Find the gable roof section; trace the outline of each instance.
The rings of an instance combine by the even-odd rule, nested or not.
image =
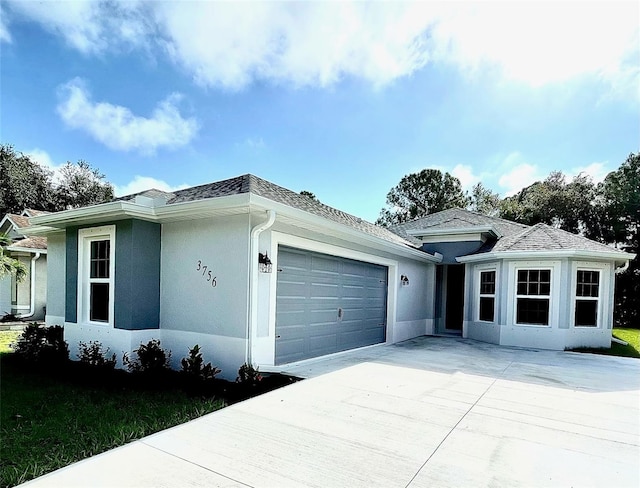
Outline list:
[[[64,227],[66,221],[75,225],[80,221],[78,215],[84,212],[91,213],[92,222],[96,221],[102,211],[109,212],[109,219],[120,213],[127,215],[122,205],[135,204],[137,196],[153,200],[162,198],[164,204],[157,207],[144,209],[145,217],[154,220],[159,215],[175,206],[176,210],[184,204],[191,202],[202,202],[219,198],[247,195],[247,202],[251,202],[251,196],[256,196],[322,218],[384,241],[403,247],[407,250],[432,258],[432,255],[419,250],[417,245],[409,239],[404,238],[386,229],[302,195],[250,174],[246,174],[234,178],[170,192],[153,189],[116,198],[111,202],[81,209],[67,211],[36,218],[34,225],[50,225]],[[144,206],[135,206],[139,211]],[[34,229],[33,234],[41,231]]]
[[[520,232],[528,226],[496,217],[492,217],[482,214],[458,208],[453,208],[442,211],[408,222],[397,225],[390,229],[403,237],[423,233],[424,235],[435,234],[439,234],[448,231],[472,230],[479,227],[485,228],[490,227],[494,228],[503,236],[509,236]]]
[[[572,256],[577,257],[614,259],[618,261],[625,261],[635,258],[634,254],[627,253],[596,241],[541,223],[528,227],[520,232],[500,239],[488,241],[474,253],[466,256],[462,256],[456,259],[460,262],[470,262],[509,256],[514,257],[529,257],[533,259],[537,257],[549,257]]]
[[[1,226],[6,220],[13,224],[13,226],[16,230],[19,229],[29,227],[30,223],[29,222],[29,217],[22,215],[7,213],[0,223]]]

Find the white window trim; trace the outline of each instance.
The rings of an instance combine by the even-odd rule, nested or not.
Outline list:
[[[96,325],[106,327],[114,327],[115,255],[115,225],[104,226],[82,229],[78,230],[78,278],[77,301],[77,315],[78,323]],[[99,321],[91,321],[89,317],[90,304],[89,279],[89,271],[90,245],[92,241],[101,240],[110,240],[109,265],[109,279],[104,281],[109,283],[109,319],[107,322]]]
[[[610,263],[584,262],[572,262],[571,273],[571,305],[570,324],[571,328],[580,329],[598,329],[603,328],[604,301],[608,299],[609,294],[608,285],[608,278],[610,270]],[[578,271],[599,271],[599,294],[597,298],[598,303],[596,311],[597,317],[596,326],[580,326],[575,324],[575,319],[576,303],[578,299],[583,300],[595,300],[591,297],[582,297],[578,298],[576,295],[577,275]],[[604,279],[607,274],[607,280]]]
[[[486,324],[496,324],[497,308],[498,284],[498,267],[495,263],[490,265],[478,266],[475,267],[475,274],[474,278],[475,282],[475,290],[474,294],[476,304],[474,308],[474,321]],[[483,297],[494,297],[494,320],[492,321],[480,320],[480,299]],[[487,294],[481,294],[481,273],[486,272],[491,272],[491,271],[495,272],[495,286],[493,295]]]
[[[509,263],[509,282],[508,289],[509,293],[508,310],[508,316],[511,317],[511,325],[519,327],[525,327],[547,329],[558,328],[559,315],[559,298],[560,288],[559,283],[561,266],[560,261],[518,261]],[[549,316],[548,325],[521,323],[517,323],[517,301],[518,297],[534,297],[529,295],[525,296],[517,295],[517,274],[519,270],[551,270],[549,301]]]

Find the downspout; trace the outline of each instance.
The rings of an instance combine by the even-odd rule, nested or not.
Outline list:
[[[37,251],[33,257],[32,256],[30,267],[30,306],[29,313],[16,316],[20,319],[31,318],[35,313],[35,286],[36,266],[36,262],[40,257],[41,253]]]
[[[252,334],[255,329],[257,323],[258,317],[257,300],[258,302],[258,257],[259,235],[265,230],[271,227],[275,221],[277,213],[273,210],[267,210],[268,217],[266,221],[253,227],[250,236],[249,277],[249,291],[248,316],[246,332],[247,341],[246,354],[246,363],[252,365],[251,349],[252,343]]]

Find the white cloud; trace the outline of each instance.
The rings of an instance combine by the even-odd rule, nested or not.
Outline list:
[[[58,164],[55,163],[49,153],[44,150],[37,148],[27,151],[25,151],[25,155],[29,156],[32,160],[36,162],[46,169],[52,172],[52,178],[54,182],[59,182],[61,177],[60,170],[66,163],[66,161],[62,163]]]
[[[122,186],[118,185],[114,185],[114,192],[116,196],[123,196],[141,192],[146,190],[155,189],[168,192],[172,192],[181,189],[186,188],[190,185],[182,184],[176,186],[172,186],[164,181],[152,177],[136,175],[133,180]]]
[[[46,29],[64,38],[68,44],[84,53],[102,53],[116,48],[161,49],[203,86],[238,89],[260,80],[304,86],[329,86],[348,76],[354,76],[379,86],[410,75],[432,61],[451,64],[466,72],[492,71],[506,78],[537,86],[591,75],[608,83],[612,91],[632,91],[637,98],[640,72],[637,62],[639,43],[637,20],[640,8],[636,2],[534,2],[527,0],[503,2],[186,2],[110,1],[100,0],[91,2],[6,2],[13,12],[39,23]]]
[[[540,174],[539,169],[536,165],[529,164],[523,160],[522,155],[518,152],[513,152],[506,157],[502,166],[504,169],[503,174],[498,181],[499,186],[503,189],[504,196],[511,196],[516,194],[523,188],[543,179]]]
[[[473,170],[471,166],[466,165],[458,164],[453,169],[450,174],[455,177],[459,179],[462,187],[463,191],[471,191],[474,185],[480,181],[480,176],[473,174]]]
[[[150,117],[144,117],[133,114],[129,108],[104,102],[93,102],[90,94],[83,81],[77,78],[59,87],[60,100],[57,109],[63,121],[70,127],[83,130],[111,149],[124,151],[135,150],[148,154],[161,147],[174,148],[186,145],[194,138],[198,130],[198,124],[194,118],[182,118],[177,105],[181,98],[180,94],[172,94],[157,105]]]
[[[7,13],[4,10],[2,4],[0,4],[0,42],[12,43],[12,38],[9,29],[7,17]]]
[[[595,162],[585,166],[581,167],[573,168],[572,172],[572,176],[576,176],[582,173],[589,175],[593,180],[596,183],[602,182],[607,175],[611,170],[606,167],[607,163],[601,162]]]

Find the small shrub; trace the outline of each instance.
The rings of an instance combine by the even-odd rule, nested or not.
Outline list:
[[[109,348],[103,350],[102,344],[98,341],[89,341],[89,343],[79,342],[79,350],[78,357],[80,362],[89,366],[96,368],[114,370],[116,363],[116,355],[115,353],[108,357]]]
[[[236,383],[249,384],[256,384],[262,380],[262,376],[259,372],[258,368],[254,368],[251,364],[244,363],[238,370],[238,376],[236,379]]]
[[[204,381],[213,379],[222,370],[212,366],[210,362],[205,365],[199,345],[196,344],[194,347],[189,350],[189,355],[181,360],[181,364],[182,368],[181,372],[189,378],[196,380]]]
[[[127,365],[130,372],[156,373],[161,373],[169,370],[169,363],[171,356],[171,351],[166,351],[162,349],[160,340],[152,339],[146,344],[142,344],[132,352],[136,353],[137,359],[133,360],[125,353],[123,357],[123,363]]]
[[[5,322],[15,322],[20,320],[19,317],[12,313],[6,313],[0,318],[0,322],[4,323]]]
[[[17,356],[27,361],[40,363],[44,362],[61,364],[69,359],[69,352],[67,343],[63,340],[63,334],[64,330],[62,326],[56,326],[44,327],[40,324],[36,323],[31,323],[25,329],[15,344],[14,350]]]

